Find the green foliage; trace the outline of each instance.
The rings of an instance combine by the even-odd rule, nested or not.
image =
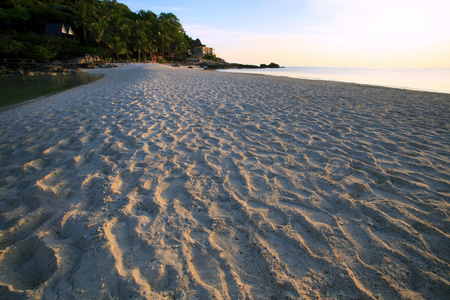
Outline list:
[[[34,45],[29,48],[28,55],[31,58],[33,58],[45,60],[49,60],[55,58],[57,54],[57,51],[48,47],[46,47],[39,45]]]
[[[58,53],[58,47],[50,37],[43,36],[32,33],[26,35],[20,34],[16,34],[12,36],[15,39],[8,42],[9,43],[8,47],[2,47],[0,51],[0,56],[15,58],[29,58],[42,59],[46,60],[55,58]]]
[[[33,33],[29,33],[31,34],[13,34],[12,37],[14,40],[19,41],[23,43],[29,43],[33,44],[40,43],[44,40],[44,36]]]
[[[10,9],[0,11],[0,18],[1,22],[0,26],[5,27],[13,25],[17,32],[18,31],[23,31],[24,28],[26,28],[26,25],[30,17],[28,14],[27,10],[22,7],[18,6],[19,7],[14,7]]]
[[[23,44],[17,41],[13,40],[9,41],[2,39],[0,39],[0,55],[1,57],[12,58],[17,58],[24,55],[25,52],[25,48]]]
[[[205,54],[204,57],[204,59],[215,61],[215,62],[219,62],[219,58],[217,58],[217,57],[214,53],[213,55]]]
[[[133,12],[125,5],[113,0],[4,0],[0,5],[0,29],[18,33],[11,37],[18,43],[4,42],[0,43],[0,55],[15,55],[19,57],[34,55],[53,58],[81,55],[86,53],[104,56],[110,55],[118,59],[122,56],[129,56],[140,61],[142,55],[152,57],[155,51],[172,60],[185,57],[192,45],[192,40],[185,32],[179,19],[172,13],[162,13],[157,15],[150,11]],[[43,36],[44,30],[47,23],[57,23],[70,24],[76,35],[76,41],[69,38]]]
[[[109,55],[107,49],[99,48],[98,47],[84,46],[78,45],[74,50],[74,51],[72,54],[72,56],[82,56],[85,54],[97,55],[100,57],[105,57]]]
[[[120,56],[120,55],[127,54],[128,52],[126,42],[123,40],[118,36],[112,36],[108,41],[108,46],[113,54],[115,54],[117,58],[118,61]]]
[[[56,9],[53,7],[41,6],[37,6],[39,7],[27,9],[27,14],[30,16],[26,23],[27,31],[31,31],[40,34],[44,34],[47,23],[61,23],[66,24],[72,22],[69,14]],[[33,30],[29,30],[30,27]]]

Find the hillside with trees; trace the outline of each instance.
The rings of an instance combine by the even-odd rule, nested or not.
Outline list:
[[[114,0],[74,0],[5,0],[0,3],[0,58],[28,58],[48,60],[57,59],[66,59],[87,54],[97,55],[104,59],[134,59],[138,61],[143,59],[180,60],[188,55],[188,50],[192,47],[193,41],[185,32],[178,18],[172,13],[162,13],[157,15],[150,11],[133,12],[125,5]],[[73,29],[74,35],[70,36],[62,36],[45,35],[47,24],[64,24]]]

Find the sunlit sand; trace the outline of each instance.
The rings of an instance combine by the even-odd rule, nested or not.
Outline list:
[[[0,293],[8,298],[33,297],[69,299],[272,299],[443,299],[450,294],[450,265],[449,206],[450,188],[450,95],[346,84],[226,73],[153,65],[130,65],[114,69],[90,71],[107,74],[101,80],[24,105],[0,112]]]

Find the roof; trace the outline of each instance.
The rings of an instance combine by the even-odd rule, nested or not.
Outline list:
[[[65,34],[68,35],[74,35],[74,33],[70,25],[65,25],[61,23],[47,23],[45,31],[45,35],[55,35],[57,36]]]
[[[196,46],[198,47],[202,46],[200,47],[204,47],[207,45],[203,45],[198,37],[194,42],[193,46],[196,47]]]

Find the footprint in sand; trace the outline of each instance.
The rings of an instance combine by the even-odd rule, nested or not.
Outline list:
[[[0,277],[1,283],[10,285],[16,290],[32,290],[49,280],[58,267],[57,258],[54,251],[50,248],[41,240],[35,236],[31,236],[8,249],[0,256]]]

